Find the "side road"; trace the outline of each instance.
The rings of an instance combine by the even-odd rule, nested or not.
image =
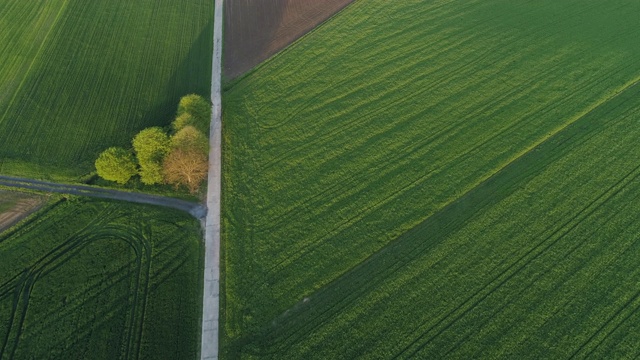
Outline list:
[[[219,300],[220,278],[220,222],[221,186],[221,135],[222,127],[221,118],[222,114],[221,89],[222,45],[223,19],[223,0],[215,0],[212,71],[211,95],[212,109],[212,117],[210,127],[210,143],[207,206],[208,210],[205,223],[205,261],[201,349],[201,359],[218,359],[219,335]]]
[[[20,189],[26,189],[83,196],[98,198],[118,200],[144,204],[149,204],[172,208],[188,212],[197,219],[203,219],[207,212],[206,208],[200,204],[178,199],[155,195],[128,192],[109,189],[98,188],[85,185],[78,185],[62,184],[38,180],[5,176],[0,175],[0,186],[3,186]]]

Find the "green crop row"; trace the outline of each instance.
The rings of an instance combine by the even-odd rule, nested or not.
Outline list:
[[[171,358],[195,358],[199,352],[202,253],[199,224],[185,213],[153,207],[78,198],[71,198],[57,203],[29,221],[0,235],[0,251],[3,257],[0,266],[0,358],[130,358],[153,359],[167,356]]]
[[[474,357],[473,351],[490,351],[498,341],[505,342],[491,354],[507,356],[514,350],[536,358],[550,341],[565,342],[553,350],[562,355],[578,349],[567,345],[570,340],[540,337],[530,348],[522,347],[540,326],[576,326],[576,344],[595,345],[587,340],[613,311],[603,303],[590,322],[562,321],[551,306],[537,310],[537,303],[566,291],[594,302],[588,289],[620,285],[587,281],[612,254],[593,250],[618,238],[621,249],[635,241],[621,232],[638,230],[631,211],[616,213],[626,194],[633,196],[637,151],[633,148],[638,109],[636,84],[640,78],[637,12],[640,4],[624,0],[607,3],[569,1],[516,2],[505,0],[457,2],[453,1],[358,1],[308,36],[241,79],[226,85],[224,100],[224,225],[225,257],[224,342],[227,356],[268,354],[275,358],[419,357]],[[531,273],[578,272],[583,259],[594,263],[570,289],[552,275],[539,283],[512,283],[513,278],[533,279]],[[602,202],[597,211],[617,214],[610,222],[611,232],[598,232],[589,202]],[[571,248],[591,231],[594,237],[582,253]],[[503,312],[521,317],[518,322],[491,323]],[[628,263],[610,269],[612,276],[623,276]],[[610,307],[620,306],[633,295],[631,289]],[[552,243],[559,248],[534,256]],[[570,259],[565,266],[559,262],[565,254]],[[524,308],[508,308],[519,301]]]
[[[213,3],[201,0],[177,1],[173,0],[151,1],[100,0],[89,3],[76,0],[27,1],[7,0],[0,5],[0,91],[0,172],[36,177],[75,179],[93,171],[93,161],[101,151],[113,145],[128,146],[132,136],[145,127],[168,125],[174,116],[175,103],[182,95],[190,93],[209,94]]]
[[[287,358],[340,357],[459,358],[506,357],[529,358],[563,358],[575,353],[583,357],[597,351],[607,355],[607,349],[617,349],[625,358],[640,352],[638,344],[640,332],[620,329],[632,326],[635,312],[640,306],[638,288],[629,285],[640,281],[640,272],[635,260],[640,244],[638,215],[640,192],[640,164],[630,160],[640,158],[640,151],[633,141],[639,132],[629,130],[640,116],[640,88],[633,87],[514,162],[490,179],[400,237],[382,250],[277,318],[245,344],[245,349]]]

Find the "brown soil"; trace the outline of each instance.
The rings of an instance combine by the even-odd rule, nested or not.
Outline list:
[[[354,0],[226,0],[225,7],[224,58],[223,75],[227,78],[234,78],[249,70],[287,46],[342,9]]]
[[[18,222],[39,209],[46,203],[48,197],[18,192],[0,190],[0,232],[1,232],[18,223]]]

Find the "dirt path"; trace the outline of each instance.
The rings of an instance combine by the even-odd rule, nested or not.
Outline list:
[[[221,186],[221,88],[222,44],[223,18],[223,0],[215,0],[215,8],[211,91],[212,115],[210,130],[210,146],[207,203],[208,210],[205,222],[205,260],[203,306],[201,349],[201,359],[218,359],[219,323],[219,302],[220,248],[220,208]]]
[[[0,185],[18,189],[26,189],[83,196],[124,201],[144,204],[148,204],[167,207],[185,211],[198,219],[202,219],[206,214],[206,208],[200,204],[178,199],[155,195],[128,192],[110,189],[97,188],[85,185],[79,185],[61,184],[38,180],[5,176],[0,175]]]

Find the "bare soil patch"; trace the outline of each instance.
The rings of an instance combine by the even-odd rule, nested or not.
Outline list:
[[[224,58],[223,75],[227,78],[234,78],[249,70],[287,46],[342,9],[354,0],[228,0],[225,4]]]
[[[48,201],[46,196],[20,192],[8,191],[0,190],[0,232],[5,230],[14,225],[32,213],[38,210]]]

